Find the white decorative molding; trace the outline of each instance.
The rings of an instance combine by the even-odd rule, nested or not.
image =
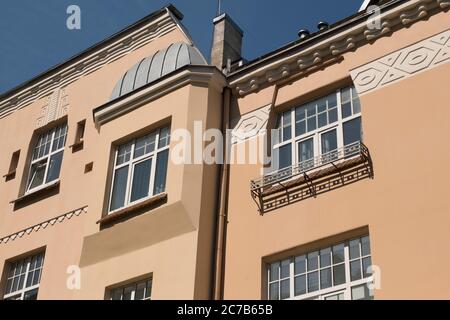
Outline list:
[[[56,217],[38,224],[5,237],[0,238],[0,244],[6,244],[15,240],[31,234],[31,233],[40,231],[45,229],[49,227],[55,226],[55,225],[71,219],[74,217],[77,217],[84,213],[88,213],[88,208],[86,205],[85,207],[78,209]]]
[[[68,96],[66,93],[65,89],[56,89],[52,95],[48,96],[43,107],[42,108],[39,116],[36,122],[36,129],[44,126],[51,122],[56,120],[64,116],[68,113],[68,109],[69,105]]]
[[[446,62],[450,61],[450,30],[448,30],[420,42],[387,55],[379,59],[351,71],[351,75],[356,88],[359,94],[362,94],[403,79],[410,77],[419,72],[429,69]]]
[[[260,62],[261,66],[248,72],[242,72],[242,75],[231,76],[230,85],[241,97],[257,91],[266,85],[269,85],[291,75],[303,75],[326,66],[329,62],[334,61],[346,52],[353,50],[370,42],[373,42],[380,38],[391,34],[398,29],[397,26],[406,27],[431,15],[447,9],[449,5],[449,0],[411,0],[386,11],[381,15],[381,28],[374,30],[365,20],[355,26],[347,28],[339,33],[303,49],[301,49],[296,53],[280,57],[276,61],[264,64],[264,59]]]
[[[168,9],[165,14],[149,22],[145,25],[131,33],[128,33],[112,43],[94,51],[85,57],[71,60],[68,65],[63,68],[57,68],[57,70],[44,77],[36,83],[19,90],[4,100],[0,101],[0,119],[10,114],[16,110],[20,109],[49,94],[61,87],[66,87],[71,83],[101,68],[105,65],[111,63],[133,51],[176,29],[178,25],[178,23]]]
[[[232,144],[240,143],[257,136],[266,128],[269,119],[269,115],[271,110],[272,105],[271,104],[264,107],[258,109],[250,113],[244,115],[239,119],[234,121],[235,125],[232,131]]]

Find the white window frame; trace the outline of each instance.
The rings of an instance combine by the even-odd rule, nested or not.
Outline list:
[[[145,201],[155,196],[154,191],[154,185],[156,173],[156,167],[158,158],[158,154],[170,149],[171,125],[166,125],[148,134],[144,135],[115,147],[114,165],[112,173],[112,177],[108,208],[108,214],[112,214],[119,211]],[[151,163],[149,187],[149,194],[147,197],[133,201],[131,201],[132,185],[135,166],[151,159]],[[111,207],[113,196],[113,190],[115,181],[116,171],[128,165],[128,172],[124,205],[117,209],[111,211]],[[134,158],[135,148],[137,140],[148,135],[150,135],[156,131],[155,143],[155,147],[153,151],[147,154]],[[118,155],[120,147],[131,143],[131,151],[129,160],[117,166]],[[160,138],[160,131],[168,127],[169,133],[169,139],[166,146],[159,148]]]
[[[294,107],[287,111],[279,114],[280,116],[286,112],[290,112],[291,122],[291,138],[285,141],[281,141],[282,140],[284,121],[284,117],[280,118],[280,128],[276,128],[282,132],[277,132],[280,142],[277,143],[272,146],[272,150],[276,152],[282,147],[291,144],[291,166],[300,163],[299,154],[299,144],[302,142],[307,140],[312,137],[314,146],[314,157],[322,156],[322,135],[336,128],[337,142],[337,149],[340,149],[344,147],[344,132],[343,127],[345,123],[361,117],[361,111],[345,118],[342,115],[342,98],[341,91],[350,87],[352,91],[356,92],[354,85],[340,88],[333,92],[336,94],[337,112],[337,121],[327,125],[305,133],[296,137],[296,122],[295,113],[297,108],[301,108],[309,104],[307,103],[303,104],[300,106]],[[331,93],[311,101],[308,103],[314,102],[331,94]],[[276,172],[280,168],[275,168]],[[351,96],[351,101],[353,100],[353,96]],[[305,122],[308,120],[305,117]],[[361,135],[361,141],[363,138]]]
[[[32,291],[39,288],[43,270],[45,256],[43,252],[40,253],[36,254],[14,261],[9,264],[8,271],[6,278],[6,284],[9,279],[13,279],[14,277],[10,277],[10,273],[13,265],[14,265],[20,262],[28,260],[25,272],[25,277],[23,283],[23,287],[16,291],[12,292],[8,294],[4,294],[3,299],[6,300],[18,296],[18,299],[13,300],[24,300],[25,293]],[[42,265],[37,269],[33,269],[33,271],[40,269],[39,279],[37,284],[26,288],[27,281],[30,274],[30,269],[31,263],[34,257],[39,257],[37,256],[42,256]],[[5,286],[5,291],[7,288],[7,284]]]
[[[148,288],[149,288],[150,293],[148,297],[141,300],[144,301],[151,300],[152,289],[153,283],[153,279],[151,276],[150,278],[146,278],[139,281],[130,282],[130,283],[118,287],[112,288],[108,290],[109,300],[113,300],[114,294],[115,292],[120,290],[121,292],[121,299],[119,300],[123,301],[123,297],[124,291],[127,287],[134,286],[134,290],[131,293],[130,301],[136,300],[135,299],[135,297],[138,285],[145,283],[145,289],[144,298]]]
[[[368,255],[362,255],[355,259],[350,259],[349,246],[350,242],[357,239],[361,240],[361,239],[365,237],[371,238],[367,235],[354,238],[347,241],[343,241],[329,247],[332,247],[336,245],[344,244],[344,262],[339,264],[344,264],[345,268],[345,276],[346,282],[342,284],[324,289],[321,289],[308,293],[297,296],[295,296],[295,279],[297,275],[295,273],[295,257],[292,257],[267,264],[267,276],[266,280],[267,286],[267,298],[270,299],[270,284],[279,283],[279,296],[281,299],[281,281],[289,279],[289,283],[290,297],[283,300],[323,300],[328,296],[335,294],[339,292],[344,292],[344,300],[352,300],[351,289],[356,286],[373,283],[374,278],[373,275],[364,278],[364,272],[362,264],[363,258],[372,257],[372,252]],[[278,280],[270,281],[271,264],[276,263],[281,263],[286,260],[290,260],[289,277],[281,278],[281,267],[279,271]],[[360,259],[361,265],[362,278],[357,280],[351,281],[350,266],[350,262],[358,259]],[[319,276],[318,281],[320,287],[320,271],[323,269],[319,267],[313,272],[318,272]],[[332,279],[334,278],[333,269],[334,264],[332,262],[330,266],[331,269]],[[304,253],[304,256],[316,251],[320,252],[320,248],[319,250],[314,250]],[[303,275],[307,275],[310,271],[306,271]],[[318,260],[320,260],[320,256],[319,254]],[[359,246],[361,246],[361,241],[360,241]],[[308,287],[307,282],[305,287]],[[360,251],[362,253],[361,248]]]
[[[39,135],[35,146],[32,150],[31,159],[26,187],[25,194],[29,194],[45,188],[58,182],[59,178],[49,182],[45,182],[47,179],[48,172],[50,165],[50,161],[52,156],[64,151],[67,139],[68,129],[67,121]],[[33,178],[32,176],[31,178],[33,165],[42,161],[46,159],[46,166],[44,174],[43,184],[40,185],[30,189]],[[49,133],[52,132],[51,136],[50,141],[49,153],[39,158],[33,159],[34,153],[41,137]],[[55,136],[58,128],[65,127],[64,142],[62,147],[52,152],[53,145],[55,141]]]

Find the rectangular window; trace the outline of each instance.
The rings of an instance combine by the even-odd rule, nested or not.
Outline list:
[[[167,170],[169,154],[170,134],[170,127],[164,127],[145,136],[129,142],[118,147],[116,151],[111,197],[109,211],[112,212],[149,198],[165,191]]]
[[[41,277],[44,259],[44,253],[40,253],[14,262],[9,265],[9,269],[6,281],[6,288],[4,296],[4,300],[37,300],[39,285]]]
[[[361,119],[361,108],[359,98],[355,89],[352,85],[336,91],[329,95],[282,113],[278,117],[276,138],[273,147],[276,162],[276,169],[280,170],[295,165],[299,165],[301,170],[307,170],[318,164],[325,164],[338,159],[338,150],[354,144],[362,140]]]
[[[28,180],[26,190],[28,192],[51,183],[59,178],[67,134],[67,124],[63,124],[39,136],[37,143],[33,151],[31,162],[31,166]]]
[[[373,293],[367,285],[373,281],[368,269],[372,265],[369,236],[365,236],[318,250],[284,260],[272,263],[268,268],[268,296],[270,300],[301,299],[328,300],[352,300],[373,299]]]
[[[133,283],[120,287],[110,290],[109,295],[111,300],[151,300],[152,279],[148,279]]]

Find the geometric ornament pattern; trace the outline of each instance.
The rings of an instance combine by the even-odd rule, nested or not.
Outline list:
[[[351,75],[356,89],[359,94],[365,93],[374,90],[402,79],[407,78],[417,73],[434,67],[450,60],[450,29],[439,34],[408,47],[392,53],[379,59],[351,71]]]
[[[32,233],[40,231],[56,225],[62,223],[67,220],[71,220],[72,218],[77,217],[84,213],[88,212],[88,206],[72,211],[51,219],[12,234],[2,238],[0,238],[0,245],[8,243],[20,238],[30,235]]]
[[[67,114],[69,105],[68,96],[66,93],[65,89],[61,89],[57,88],[51,95],[46,98],[44,106],[41,109],[40,114],[36,122],[36,129],[44,126],[51,122],[56,120],[66,115]]]
[[[252,112],[244,115],[237,121],[235,121],[236,125],[232,131],[232,144],[235,144],[243,142],[248,139],[252,138],[258,135],[265,129],[268,122],[270,112],[271,108],[271,105],[267,105]]]

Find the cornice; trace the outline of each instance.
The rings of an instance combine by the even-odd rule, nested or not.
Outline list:
[[[67,65],[45,76],[37,82],[22,89],[0,101],[0,119],[30,104],[39,99],[49,95],[59,88],[63,88],[82,77],[87,75],[139,48],[172,31],[177,28],[178,24],[170,10],[166,10],[164,14],[150,21],[134,31],[123,36],[99,49],[93,51],[86,56],[69,61]]]
[[[64,214],[43,222],[30,227],[12,234],[5,237],[0,238],[0,245],[9,243],[17,239],[22,238],[31,234],[35,232],[38,232],[45,229],[49,227],[55,226],[57,224],[62,223],[66,220],[70,220],[74,217],[77,217],[84,213],[88,213],[88,207],[86,206],[81,208]]]
[[[275,61],[262,66],[238,77],[230,80],[230,86],[236,91],[239,96],[245,96],[258,90],[265,86],[275,83],[292,75],[300,75],[305,74],[322,67],[327,63],[338,58],[343,54],[382,37],[392,34],[395,28],[399,26],[400,28],[407,27],[414,23],[432,15],[436,10],[440,11],[445,10],[450,6],[450,0],[410,0],[382,13],[381,18],[382,23],[380,29],[374,30],[370,29],[366,19],[362,22],[337,34],[330,37],[294,54],[281,57]]]
[[[155,100],[188,84],[196,85],[207,86],[221,92],[227,84],[225,77],[216,67],[208,66],[196,66],[188,65],[161,79],[154,83],[149,84],[118,99],[110,102],[93,110],[93,116],[96,127],[99,128],[104,124],[122,115],[138,108],[143,105]]]

